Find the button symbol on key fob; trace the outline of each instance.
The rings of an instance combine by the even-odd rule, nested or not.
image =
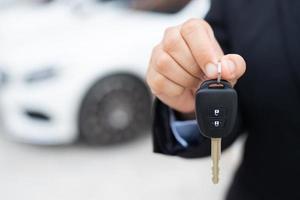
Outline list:
[[[219,121],[215,121],[215,127],[219,127],[220,123]]]
[[[214,125],[215,127],[219,127],[220,123],[219,121],[214,121]]]
[[[214,112],[214,114],[217,118],[220,112],[220,110],[219,109],[215,109]]]
[[[224,108],[216,107],[212,107],[214,108],[210,108],[209,111],[209,117],[221,117],[225,116],[225,112]]]
[[[224,126],[224,122],[222,120],[218,120],[214,119],[216,120],[210,120],[210,124],[211,126],[209,127],[214,128],[218,128],[216,129],[221,128]]]

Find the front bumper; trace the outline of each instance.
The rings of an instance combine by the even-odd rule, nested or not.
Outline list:
[[[75,141],[78,137],[77,118],[77,110],[78,106],[75,102],[77,101],[71,99],[74,95],[68,86],[59,82],[50,82],[28,86],[28,85],[13,84],[1,89],[0,101],[1,125],[5,133],[10,137],[18,141],[26,143],[51,145],[71,143]]]

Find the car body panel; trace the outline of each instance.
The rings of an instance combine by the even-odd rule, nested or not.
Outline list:
[[[1,11],[0,16],[0,68],[8,77],[7,83],[0,88],[0,106],[4,129],[12,137],[24,142],[39,144],[62,144],[72,142],[78,138],[78,115],[81,103],[87,92],[95,82],[109,75],[121,72],[131,74],[143,79],[147,66],[152,47],[160,41],[165,28],[179,23],[193,16],[203,17],[208,8],[208,2],[204,0],[195,0],[178,14],[164,14],[129,10],[118,6],[114,3],[100,3],[82,11],[74,10],[59,2],[49,4],[39,8],[24,5]],[[52,119],[48,122],[30,119],[25,112],[29,110],[44,113]],[[28,81],[29,77],[48,69],[54,70],[54,75],[34,81]],[[199,12],[195,12],[195,5],[199,5]]]

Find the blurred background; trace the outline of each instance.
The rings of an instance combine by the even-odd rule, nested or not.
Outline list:
[[[182,199],[203,199],[217,200],[222,199],[235,169],[239,162],[243,138],[223,154],[221,165],[221,183],[215,187],[211,182],[211,164],[209,158],[189,160],[153,154],[151,140],[151,105],[153,99],[144,81],[144,77],[152,48],[161,40],[165,27],[176,25],[192,17],[203,18],[209,9],[210,0],[98,0],[0,0],[0,178],[1,198],[12,200],[22,198],[28,200],[52,199],[71,200],[126,199],[130,200],[151,199],[177,200]]]

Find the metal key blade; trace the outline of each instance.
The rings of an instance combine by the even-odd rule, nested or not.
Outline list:
[[[211,149],[212,167],[212,181],[215,185],[216,184],[219,182],[219,162],[221,154],[221,138],[211,138]]]

